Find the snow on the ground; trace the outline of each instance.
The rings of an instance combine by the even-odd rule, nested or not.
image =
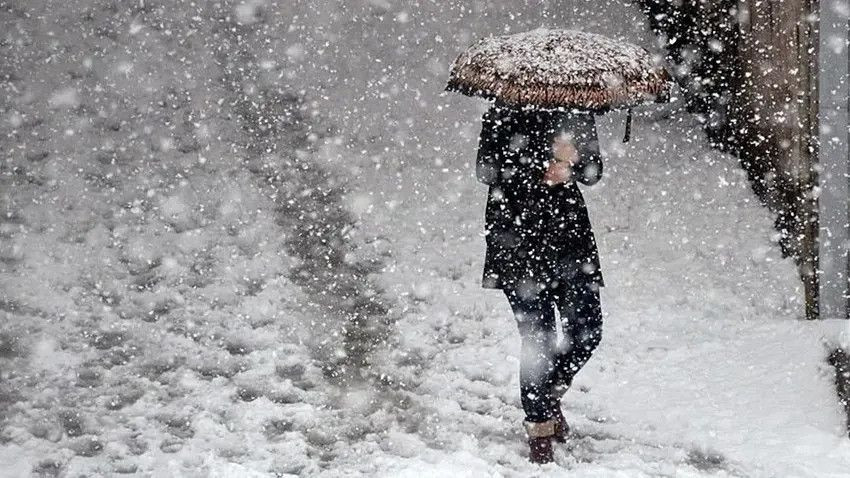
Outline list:
[[[3,162],[1,166],[0,331],[0,476],[142,473],[175,476],[314,473],[332,461],[336,432],[323,424],[334,424],[334,389],[328,380],[348,378],[349,373],[336,367],[344,359],[367,360],[370,351],[358,343],[358,337],[380,337],[385,331],[379,322],[390,316],[367,277],[374,262],[347,258],[346,230],[352,226],[336,180],[312,162],[313,143],[326,129],[295,92],[274,86],[273,66],[255,56],[266,39],[261,31],[242,26],[247,16],[239,2],[212,3],[142,2],[125,6],[113,1],[27,2],[3,6],[4,101],[2,107]]]
[[[557,463],[539,469],[526,462],[518,393],[518,337],[503,295],[480,288],[485,187],[475,182],[472,165],[483,102],[441,93],[448,65],[458,51],[483,34],[530,29],[544,24],[597,31],[653,47],[639,12],[620,1],[555,0],[519,10],[514,2],[253,1],[197,2],[82,0],[60,3],[45,1],[10,2],[1,14],[4,53],[3,158],[0,191],[0,476],[104,476],[122,473],[146,476],[625,476],[844,476],[850,456],[822,337],[835,337],[843,325],[805,322],[793,263],[779,256],[770,216],[755,200],[734,158],[709,150],[694,118],[675,108],[636,119],[631,143],[621,144],[622,114],[600,119],[600,134],[607,159],[604,181],[585,191],[602,253],[605,325],[602,344],[564,402],[576,436],[556,453]],[[364,379],[337,386],[327,371],[352,353],[364,355]],[[389,330],[391,335],[376,351],[366,346]],[[354,328],[339,328],[351,314],[364,318]]]

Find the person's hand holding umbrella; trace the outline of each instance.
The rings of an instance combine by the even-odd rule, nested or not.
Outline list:
[[[578,151],[572,139],[569,135],[559,135],[554,140],[552,146],[552,151],[554,160],[550,161],[543,178],[544,183],[549,186],[553,186],[565,183],[571,179],[573,174],[572,166],[578,161]]]

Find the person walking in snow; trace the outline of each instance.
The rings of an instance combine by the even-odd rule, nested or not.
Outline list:
[[[476,167],[477,180],[489,186],[486,208],[486,253],[482,287],[502,289],[515,316],[521,339],[520,390],[532,463],[553,462],[553,441],[565,442],[569,429],[561,409],[561,399],[578,371],[584,366],[601,340],[602,317],[599,291],[603,284],[596,244],[584,200],[577,184],[594,185],[602,176],[602,166],[593,114],[588,111],[571,111],[519,108],[497,101],[483,116]],[[558,344],[556,327],[561,327],[564,340]]]

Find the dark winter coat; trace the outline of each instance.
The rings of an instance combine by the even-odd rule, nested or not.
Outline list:
[[[602,166],[593,114],[534,110],[521,110],[496,104],[484,114],[476,167],[477,180],[490,186],[485,215],[487,244],[482,285],[487,288],[538,290],[543,286],[552,287],[563,281],[585,281],[603,285],[596,244],[585,203],[576,181],[589,185],[596,183],[602,176]],[[556,135],[568,131],[575,139],[579,159],[573,170],[573,179],[564,184],[550,186],[542,183],[547,162],[553,161],[552,144]]]

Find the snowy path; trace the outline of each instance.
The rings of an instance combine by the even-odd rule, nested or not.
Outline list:
[[[141,2],[130,8],[113,0],[21,1],[3,13],[10,72],[0,129],[13,147],[6,148],[0,190],[0,476],[134,474],[146,476],[534,476],[840,476],[850,462],[817,324],[798,322],[801,307],[793,265],[777,255],[769,214],[756,203],[734,159],[708,150],[692,118],[680,113],[636,120],[632,143],[622,147],[622,115],[600,121],[607,162],[604,182],[585,190],[606,273],[604,342],[565,400],[575,433],[570,449],[559,449],[556,464],[537,470],[525,458],[517,381],[518,336],[503,296],[480,288],[484,186],[475,182],[472,165],[483,102],[440,93],[453,54],[479,35],[548,24],[597,31],[651,46],[640,12],[619,1],[549,0],[540,8],[516,9],[516,2],[330,1]],[[358,354],[360,345],[380,346],[369,376],[358,387],[335,387],[322,372],[340,351]],[[287,127],[273,135],[282,156],[266,156],[265,119],[273,116]],[[369,277],[387,290],[374,290],[363,276],[380,263],[385,269]],[[371,321],[340,332],[354,312]],[[370,299],[387,296],[388,315]],[[386,331],[392,334],[387,344],[373,342]]]

